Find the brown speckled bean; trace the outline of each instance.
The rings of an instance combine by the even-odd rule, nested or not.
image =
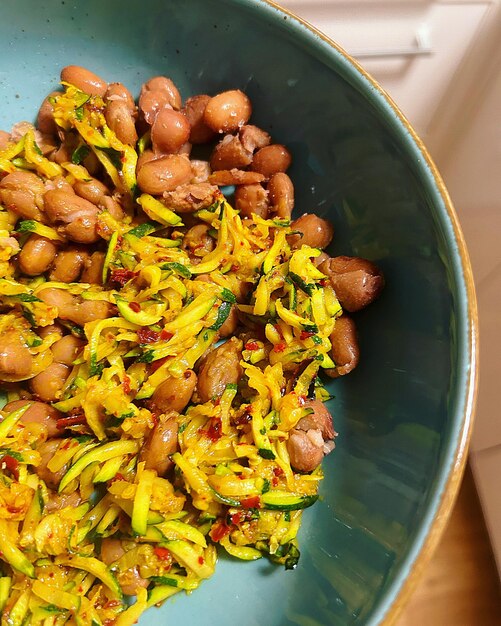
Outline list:
[[[0,150],[3,150],[7,147],[10,142],[10,135],[7,131],[0,130]]]
[[[38,112],[37,119],[37,128],[43,133],[53,135],[57,133],[58,127],[53,116],[53,109],[52,105],[49,101],[49,97],[60,95],[60,92],[54,91],[49,94],[44,100]]]
[[[298,248],[305,245],[315,248],[323,249],[329,245],[333,237],[334,231],[332,224],[328,221],[313,214],[306,214],[306,213],[291,223],[291,229],[303,234],[294,236],[294,238],[291,237],[293,248]]]
[[[63,68],[61,72],[61,81],[69,83],[75,86],[82,91],[92,96],[104,96],[107,88],[107,83],[97,75],[84,67],[74,65],[70,65]]]
[[[141,92],[148,91],[160,91],[165,93],[168,98],[167,102],[173,109],[178,110],[181,108],[181,97],[179,91],[173,81],[169,78],[162,76],[157,76],[148,80],[143,86]]]
[[[25,400],[17,400],[9,403],[3,409],[4,413],[8,413],[16,410],[31,402],[31,405],[22,416],[20,421],[25,424],[35,423],[44,425],[47,430],[47,435],[49,438],[54,437],[60,432],[57,428],[57,420],[61,418],[62,414],[53,407],[48,404],[42,402]]]
[[[251,217],[253,213],[265,219],[267,218],[269,206],[268,193],[261,184],[258,183],[254,184],[237,186],[235,193],[235,206],[237,210],[239,210],[244,217]]]
[[[60,225],[65,235],[70,239],[78,243],[92,243],[98,240],[99,236],[96,229],[97,221],[98,208],[90,202],[76,195],[60,189],[54,189],[46,192],[44,196],[45,209],[47,216],[52,223],[56,225]]]
[[[116,135],[120,141],[126,144],[134,146],[136,144],[138,137],[135,125],[135,121],[133,116],[127,103],[120,100],[113,100],[108,103],[105,112],[105,116],[107,124]]]
[[[252,153],[246,150],[238,137],[230,135],[226,135],[215,147],[211,156],[210,163],[212,170],[229,170],[233,168],[243,169],[252,162]]]
[[[57,253],[57,248],[53,241],[43,237],[33,234],[28,238],[19,254],[18,261],[20,270],[25,274],[32,276],[36,276],[42,274],[49,269]]]
[[[80,276],[86,260],[89,256],[87,250],[80,248],[67,248],[69,249],[59,251],[54,261],[52,269],[49,275],[49,279],[56,282],[62,282],[67,283],[76,282]]]
[[[318,268],[329,277],[338,299],[344,309],[350,312],[355,312],[365,307],[379,296],[384,286],[384,278],[382,273],[376,265],[366,259],[355,257],[341,256],[328,259]]]
[[[159,195],[165,191],[169,191],[174,189],[178,186],[188,182],[191,178],[191,168],[189,160],[186,157],[178,155],[168,155],[148,162],[139,169],[137,176],[138,185],[143,192],[155,195]]]
[[[105,255],[103,252],[96,251],[86,260],[83,272],[82,271],[81,281],[85,283],[94,284],[102,284],[102,272],[104,263]]]
[[[332,346],[330,354],[336,365],[335,368],[324,370],[326,374],[333,378],[337,378],[350,372],[358,365],[360,354],[355,324],[353,319],[344,314],[336,319],[334,329],[330,336]]]
[[[139,456],[139,462],[145,461],[145,469],[154,469],[159,476],[164,476],[168,471],[172,467],[173,463],[169,457],[177,451],[178,445],[178,430],[177,413],[170,411],[167,414],[161,417],[159,422],[152,430],[143,446]]]
[[[59,392],[62,388],[70,371],[69,367],[61,363],[54,362],[43,371],[30,380],[30,387],[32,392],[43,402],[52,402],[57,400]]]
[[[211,98],[207,104],[204,113],[204,121],[213,131],[221,133],[235,132],[249,120],[252,112],[252,107],[249,98],[241,90],[229,90],[221,93]]]
[[[131,113],[134,113],[136,109],[134,99],[129,90],[121,83],[117,82],[115,83],[111,83],[109,84],[105,94],[105,101],[109,102],[116,101],[120,101],[125,103]]]
[[[0,336],[0,381],[17,381],[29,378],[33,363],[33,358],[19,333],[14,330],[8,330]]]
[[[76,358],[83,348],[85,344],[85,342],[78,338],[71,335],[66,335],[56,342],[51,347],[51,351],[55,362],[65,364],[63,365],[71,366]]]
[[[0,184],[0,198],[4,206],[23,218],[45,222],[43,196],[45,189],[43,182],[37,175],[30,172],[17,171],[4,177]]]
[[[156,389],[151,399],[151,403],[159,412],[166,413],[169,411],[182,412],[189,403],[194,391],[197,381],[197,377],[194,371],[187,369],[181,377],[177,378],[171,377],[166,378]]]
[[[290,218],[294,207],[294,186],[289,176],[282,172],[271,175],[267,188],[268,189],[272,213],[278,217],[283,218]]]
[[[211,141],[215,135],[215,133],[204,121],[204,112],[207,104],[211,99],[209,95],[202,94],[187,99],[184,106],[183,111],[191,126],[190,137],[190,142],[193,144],[202,144]]]
[[[254,155],[251,167],[252,171],[260,172],[268,178],[279,172],[286,172],[290,165],[292,159],[290,153],[286,147],[280,144],[272,144],[259,149]]]
[[[154,151],[166,154],[171,153],[175,153],[188,141],[190,134],[190,125],[187,119],[181,112],[168,108],[163,108],[158,113],[152,126],[151,133],[151,140],[153,145]]]

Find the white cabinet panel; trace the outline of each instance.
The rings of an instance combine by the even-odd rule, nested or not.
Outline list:
[[[417,1],[383,2],[355,1],[348,3],[308,0],[283,0],[282,4],[320,29],[337,42],[351,54],[358,56],[361,63],[381,84],[391,95],[422,136],[426,136],[427,128],[457,69],[479,29],[490,2],[449,2],[445,3]]]

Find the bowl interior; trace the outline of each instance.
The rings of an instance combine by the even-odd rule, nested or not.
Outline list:
[[[275,141],[287,144],[294,154],[290,173],[295,183],[297,213],[312,211],[331,219],[336,229],[331,253],[362,256],[377,262],[386,274],[387,286],[380,300],[357,316],[363,362],[354,373],[331,383],[331,408],[339,435],[336,450],[324,464],[323,501],[305,513],[300,534],[301,560],[295,572],[285,572],[265,562],[243,563],[221,556],[215,575],[190,597],[179,595],[139,620],[145,625],[161,620],[209,625],[233,626],[235,619],[246,625],[377,624],[393,601],[426,536],[448,478],[465,421],[470,370],[468,299],[461,257],[443,199],[425,159],[406,128],[382,95],[343,55],[291,17],[257,0],[195,0],[183,3],[172,0],[88,0],[84,3],[14,0],[4,3],[0,30],[0,53],[4,59],[1,87],[0,127],[6,129],[21,119],[32,120],[43,97],[57,86],[60,67],[69,64],[83,64],[110,81],[123,81],[135,94],[143,80],[160,73],[174,78],[184,97],[238,87],[246,91],[254,104],[253,122],[269,130]]]

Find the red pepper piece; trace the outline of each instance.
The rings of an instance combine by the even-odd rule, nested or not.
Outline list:
[[[161,333],[150,329],[147,327],[143,327],[138,329],[137,333],[138,339],[140,344],[146,344],[153,343],[159,340]]]
[[[5,455],[2,459],[2,461],[5,465],[6,469],[13,474],[14,477],[17,481],[19,478],[19,463],[16,459],[9,455]]]
[[[247,350],[254,351],[258,349],[259,349],[259,344],[255,341],[248,341],[245,345],[245,349]]]
[[[221,418],[215,417],[217,418],[212,418],[210,425],[206,433],[207,437],[213,441],[217,441],[222,435],[222,422]]]
[[[134,302],[130,302],[129,305],[128,305],[131,310],[137,313],[139,313],[141,310],[139,303],[132,301]]]
[[[223,522],[219,522],[214,524],[211,529],[209,533],[211,539],[215,542],[219,542],[223,538],[230,533],[231,529]]]
[[[279,353],[283,352],[286,348],[286,344],[284,342],[280,342],[274,346],[273,351]]]
[[[138,275],[138,273],[128,269],[117,268],[112,270],[110,274],[110,281],[118,284],[124,286],[128,281],[132,279]]]
[[[255,496],[247,498],[241,500],[241,506],[244,508],[249,508],[247,509],[255,508],[259,508],[260,506],[260,500],[259,496]]]
[[[305,340],[315,335],[315,333],[314,332],[306,331],[302,330],[300,334],[300,338],[301,340]]]
[[[167,561],[172,562],[172,557],[170,552],[167,548],[159,546],[154,547],[154,552],[157,557],[158,558],[163,561]]]

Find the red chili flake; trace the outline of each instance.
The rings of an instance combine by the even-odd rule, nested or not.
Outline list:
[[[147,327],[141,327],[137,332],[138,339],[140,344],[146,344],[153,343],[159,340],[160,336],[160,333],[152,330]]]
[[[6,469],[13,474],[16,480],[18,480],[19,476],[19,470],[18,472],[19,465],[18,461],[16,459],[9,455],[5,455],[2,460],[5,465]]]
[[[110,271],[110,278],[111,282],[119,283],[119,285],[123,286],[130,280],[137,276],[139,272],[135,272],[129,269],[117,268]]]
[[[286,346],[285,342],[280,342],[274,346],[273,351],[279,353],[283,352],[286,348]]]
[[[201,565],[205,564],[204,563],[204,558],[201,556],[199,556],[198,559],[198,563]]]
[[[167,548],[159,546],[158,546],[154,548],[154,552],[157,557],[158,558],[163,561],[173,562],[172,561],[172,557],[170,552]]]
[[[241,500],[241,504],[243,508],[249,508],[247,509],[255,508],[259,508],[260,506],[260,500],[259,496],[255,496],[247,498]]]
[[[247,350],[254,351],[258,349],[259,349],[259,344],[255,341],[248,341],[245,345],[245,349]]]
[[[244,413],[239,416],[234,418],[233,421],[235,425],[239,426],[244,426],[249,423],[252,419],[252,417],[250,413],[246,410]]]
[[[57,420],[56,425],[57,429],[62,430],[66,429],[68,427],[78,425],[86,425],[86,418],[84,413],[78,415],[65,417],[61,418]]]
[[[281,476],[285,473],[284,472],[282,468],[278,466],[273,468],[273,472],[276,477]]]
[[[165,330],[162,330],[160,333],[160,339],[163,341],[167,341],[171,339],[173,337],[173,333],[170,332]]]
[[[153,373],[160,368],[163,364],[167,362],[167,360],[171,358],[172,357],[164,357],[164,358],[156,360],[150,364],[149,373],[151,374]]]
[[[20,512],[21,512],[22,508],[13,506],[7,506],[7,511],[12,514],[16,514]],[[17,476],[16,480],[18,478]]]
[[[320,286],[324,287],[328,285],[328,280],[326,279],[321,279],[319,282]]]
[[[240,268],[241,267],[237,264],[235,264],[231,266],[231,271],[233,272],[237,272]]]
[[[315,333],[310,331],[306,331],[302,330],[300,334],[300,338],[301,340],[305,340],[315,335]]]
[[[241,523],[244,519],[245,516],[244,515],[242,512],[238,512],[234,514],[230,517],[232,525],[237,525]]]
[[[128,305],[131,310],[137,313],[141,311],[141,308],[138,302],[132,301],[134,302],[130,302],[129,305]]]
[[[300,406],[303,406],[307,400],[307,396],[303,395],[299,395],[298,398],[298,402]]]
[[[209,533],[211,539],[215,542],[219,542],[223,538],[230,533],[231,530],[230,527],[223,522],[220,522],[213,525]]]
[[[213,441],[217,441],[222,435],[221,429],[222,427],[222,422],[221,418],[217,417],[212,419],[209,427],[206,433],[207,437]]]
[[[105,609],[113,608],[119,606],[121,603],[117,600],[108,600],[103,606],[102,608]]]
[[[123,381],[123,390],[126,395],[129,395],[131,392],[130,382],[130,377],[127,375],[125,375]]]
[[[277,487],[279,483],[279,481],[277,477],[275,475],[272,479],[272,485],[273,487]]]
[[[187,381],[190,377],[191,379],[191,372],[188,370],[187,370],[183,373],[183,376]]]

